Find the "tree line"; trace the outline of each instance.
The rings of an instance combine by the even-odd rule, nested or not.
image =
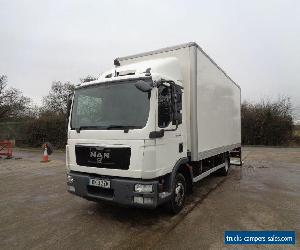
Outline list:
[[[293,107],[289,97],[283,97],[285,98],[280,98],[276,101],[263,100],[257,103],[243,102],[241,108],[241,118],[242,140],[243,145],[265,145],[274,146],[287,145],[300,139],[294,137],[293,112]]]
[[[47,141],[51,142],[56,148],[64,148],[67,138],[66,122],[67,102],[69,95],[73,93],[75,85],[70,82],[65,82],[57,81],[53,82],[49,91],[48,95],[44,96],[40,107],[33,104],[31,100],[27,97],[19,90],[8,86],[8,78],[4,75],[0,75],[0,137],[14,138],[18,141],[18,137],[23,139],[18,143],[27,146],[38,147]],[[293,109],[292,104],[289,98],[280,98],[275,101],[269,101],[263,100],[257,103],[243,102],[241,108],[242,145],[287,145],[294,141],[299,142],[299,138],[295,138],[293,131],[294,130],[293,121]],[[89,75],[79,80],[82,82],[89,82],[98,78]]]
[[[0,139],[16,139],[17,144],[24,146],[39,147],[46,141],[50,142],[57,148],[64,148],[67,138],[66,123],[67,101],[69,97],[73,92],[76,86],[70,82],[54,81],[51,86],[48,95],[43,97],[41,106],[34,105],[31,99],[23,95],[21,91],[14,88],[8,87],[8,77],[2,74],[0,77]],[[80,79],[81,83],[98,79],[95,77],[89,75]]]

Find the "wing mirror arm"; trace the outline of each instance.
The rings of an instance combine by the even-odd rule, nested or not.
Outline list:
[[[165,129],[165,131],[176,131],[178,128],[178,120],[176,120],[176,127],[173,129]]]

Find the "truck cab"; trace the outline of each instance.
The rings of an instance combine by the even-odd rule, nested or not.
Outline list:
[[[170,57],[161,59],[149,60],[117,67],[101,75],[98,80],[82,84],[76,87],[72,100],[68,125],[68,142],[66,147],[67,177],[68,191],[89,200],[104,200],[124,205],[153,208],[171,199],[172,193],[172,175],[174,168],[188,161],[185,115],[184,91],[181,71],[178,59]],[[192,181],[187,165],[184,173],[188,173],[188,182]],[[186,191],[178,188],[179,196]],[[178,202],[183,202],[178,196]]]

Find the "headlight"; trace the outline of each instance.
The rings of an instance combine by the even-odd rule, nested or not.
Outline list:
[[[74,179],[71,175],[67,174],[67,184],[69,185],[73,185],[74,181]]]
[[[145,193],[149,193],[153,192],[153,185],[151,184],[135,184],[134,190],[136,191],[134,192]]]

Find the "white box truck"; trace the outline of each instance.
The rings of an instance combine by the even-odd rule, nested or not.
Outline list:
[[[185,44],[120,58],[114,60],[114,68],[102,74],[98,80],[81,84],[77,86],[69,104],[68,141],[66,148],[67,182],[69,192],[92,201],[109,201],[128,206],[151,208],[164,204],[174,213],[178,213],[184,205],[186,194],[190,193],[194,183],[214,172],[227,176],[231,156],[241,159],[241,123],[240,106],[241,96],[240,87],[195,43]]]

